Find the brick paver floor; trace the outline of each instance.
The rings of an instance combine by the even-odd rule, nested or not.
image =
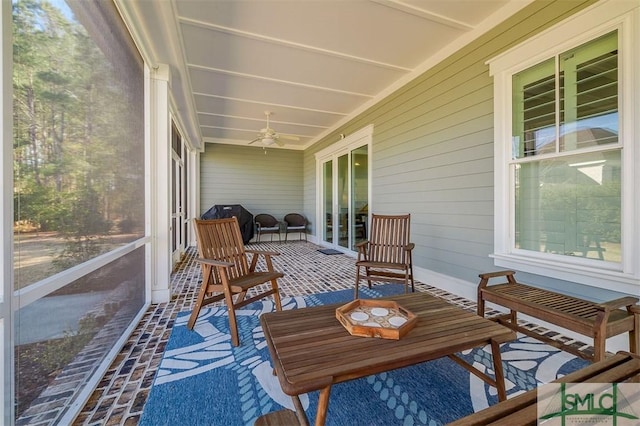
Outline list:
[[[151,305],[118,355],[101,380],[76,419],[73,425],[136,425],[141,415],[171,331],[174,320],[178,312],[191,310],[192,304],[198,289],[201,276],[199,266],[194,262],[195,250],[190,248],[172,276],[172,296],[171,302]],[[354,259],[346,255],[326,255],[318,252],[319,246],[302,241],[283,243],[267,243],[251,244],[251,249],[262,249],[280,252],[280,256],[274,257],[274,267],[286,274],[279,282],[282,296],[305,295],[342,289],[352,289],[355,281]],[[428,292],[465,308],[475,311],[475,303],[424,283],[416,282],[416,290]]]

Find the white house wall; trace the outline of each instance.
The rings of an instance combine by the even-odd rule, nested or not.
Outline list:
[[[200,159],[200,215],[216,204],[240,204],[255,216],[261,213],[269,213],[281,221],[286,214],[293,212],[303,213],[303,151],[270,148],[250,147],[207,143]]]

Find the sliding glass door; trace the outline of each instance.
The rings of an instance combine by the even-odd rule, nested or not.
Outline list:
[[[187,193],[186,186],[186,144],[183,143],[182,136],[173,122],[171,135],[172,141],[172,147],[171,154],[172,158],[171,165],[172,178],[171,183],[171,211],[172,265],[172,269],[179,263],[187,245],[186,218],[186,197]]]
[[[319,217],[324,218],[321,233],[323,242],[333,244],[333,222],[334,224],[333,215],[333,160],[327,160],[322,165],[322,212],[325,212]]]
[[[348,147],[325,158],[321,163],[322,188],[321,215],[324,219],[321,231],[322,241],[328,245],[347,250],[355,250],[355,245],[367,238],[368,209],[369,201],[369,144],[354,147]]]
[[[350,206],[351,217],[350,224],[350,232],[354,245],[369,238],[367,232],[369,204],[369,163],[368,146],[365,145],[352,151],[350,164],[351,168],[351,176],[350,189],[351,187]]]

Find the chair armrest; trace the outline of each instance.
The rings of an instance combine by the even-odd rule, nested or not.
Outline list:
[[[409,251],[413,250],[415,246],[415,244],[414,243],[410,243],[406,246],[405,246],[404,250]]]
[[[261,250],[245,249],[246,254],[247,253],[259,255],[267,255],[271,256],[280,255],[280,253],[278,252],[269,251]]]
[[[217,267],[230,267],[234,265],[234,263],[219,261],[210,259],[200,258],[196,258],[195,261],[201,263]]]
[[[367,240],[363,240],[365,241],[362,241],[356,244],[355,247],[358,248],[363,247],[369,244],[369,241]]]
[[[368,240],[364,240],[356,244],[355,247],[357,250],[357,261],[366,260],[368,256],[368,249],[370,244]]]
[[[263,255],[266,263],[266,267],[267,271],[273,272],[274,270],[272,261],[271,257],[278,255],[281,253],[271,251],[259,250],[245,249],[245,253],[251,254],[251,261],[249,267],[249,271],[253,273],[256,269],[260,255]]]
[[[610,301],[598,304],[596,306],[597,309],[605,311],[609,311],[617,309],[634,305],[639,301],[636,297],[627,296]]]

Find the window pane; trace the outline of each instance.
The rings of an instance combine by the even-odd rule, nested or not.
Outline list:
[[[349,170],[348,153],[339,157],[337,161],[338,173],[337,179],[338,181],[338,205],[339,211],[338,234],[338,244],[343,247],[348,247],[348,232],[349,210],[349,204],[348,200],[349,194]]]
[[[15,289],[27,286],[141,237],[144,231],[144,170],[143,71],[141,58],[122,35],[127,34],[111,2],[70,2],[73,11],[63,2],[13,0],[13,4],[14,170],[15,238]],[[98,30],[104,26],[114,30],[109,32]]]
[[[521,158],[547,152],[555,152],[556,133],[555,129],[556,117],[555,95],[556,85],[554,60],[550,59],[513,76],[513,108],[512,112],[513,146],[513,158]]]
[[[333,161],[328,161],[323,164],[323,194],[325,218],[325,224],[324,241],[333,243],[333,170]]]
[[[368,207],[368,144],[352,151],[351,155],[352,159],[352,204],[351,209],[354,218],[351,232],[353,236],[352,241],[353,241],[351,249],[356,250],[356,244],[367,239]]]
[[[618,142],[618,66],[617,33],[614,32],[561,55],[559,61],[561,74],[564,79],[561,118],[561,131],[560,147],[561,151],[569,151],[587,147]]]
[[[141,247],[121,258],[79,279],[60,290],[40,299],[17,311],[15,316],[16,364],[15,376],[16,390],[16,418],[22,418],[15,424],[30,424],[29,418],[42,412],[44,407],[54,413],[51,407],[59,408],[56,415],[60,418],[83,389],[107,354],[113,347],[144,303],[145,263],[145,248]],[[58,391],[38,398],[44,390],[55,386]]]
[[[577,256],[621,263],[621,154],[619,150],[538,161],[515,165],[515,202],[515,247],[522,249],[571,256]]]
[[[15,351],[16,424],[61,423],[63,415],[73,416],[82,404],[77,399],[107,367],[102,364],[145,303],[145,246],[130,252],[123,250],[119,258],[81,277],[65,278],[63,274],[46,282],[42,280],[81,264],[90,272],[97,256],[144,237],[145,190],[144,179],[144,85],[143,62],[112,1],[79,1],[13,0],[13,51],[14,247],[15,289],[25,289],[26,299],[17,291],[14,298],[21,307],[15,314],[15,341],[8,343]]]

